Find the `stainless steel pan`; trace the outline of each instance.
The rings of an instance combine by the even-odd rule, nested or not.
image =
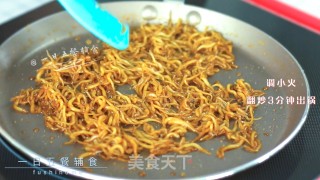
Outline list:
[[[141,170],[128,170],[128,163],[112,161],[105,161],[98,158],[96,163],[99,168],[73,168],[73,158],[82,152],[81,145],[63,145],[68,140],[63,134],[49,131],[45,128],[42,116],[38,115],[25,115],[14,112],[11,108],[10,98],[14,96],[22,89],[33,85],[29,78],[35,75],[35,71],[40,67],[41,59],[46,57],[46,49],[50,52],[60,54],[73,48],[81,49],[87,39],[95,39],[79,25],[65,11],[44,18],[29,25],[13,35],[0,46],[0,107],[0,131],[2,136],[13,146],[32,159],[36,160],[37,164],[52,166],[58,170],[66,171],[73,175],[89,179],[112,178],[128,178],[135,179],[140,178]],[[209,10],[177,3],[145,2],[126,2],[106,3],[101,5],[113,14],[132,25],[136,25],[148,21],[152,23],[162,23],[168,20],[170,12],[174,21],[180,18],[196,25],[201,30],[208,26],[220,32],[228,39],[234,43],[236,63],[240,67],[233,71],[223,71],[210,78],[211,82],[219,80],[223,83],[229,83],[240,77],[251,83],[254,88],[260,89],[266,86],[267,79],[284,80],[295,80],[295,87],[279,87],[269,88],[266,92],[266,97],[291,96],[295,97],[302,96],[306,98],[310,95],[308,82],[304,73],[297,61],[286,49],[269,36],[256,28],[234,18]],[[208,156],[199,152],[195,152],[186,157],[184,162],[174,154],[172,154],[175,161],[174,170],[168,167],[162,170],[148,170],[144,167],[147,179],[205,178],[210,179],[228,176],[263,162],[280,150],[295,136],[302,126],[306,118],[309,107],[307,103],[299,105],[273,104],[265,104],[260,106],[256,112],[256,116],[263,118],[255,123],[255,127],[263,144],[262,150],[257,153],[249,153],[241,149],[226,153],[225,159],[220,159],[215,156],[215,152],[219,146],[225,143],[223,139],[215,139],[200,144],[211,151],[213,155]],[[62,166],[60,160],[63,156],[69,158],[69,167]],[[49,156],[53,158],[54,164],[48,161]],[[85,158],[84,165],[90,166]],[[91,45],[97,44],[94,40]],[[123,91],[129,90],[124,88]]]

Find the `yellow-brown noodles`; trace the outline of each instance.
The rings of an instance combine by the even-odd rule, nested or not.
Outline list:
[[[131,154],[138,155],[143,150],[155,155],[159,155],[171,152],[175,152],[183,154],[198,150],[209,155],[211,153],[200,146],[199,142],[221,136],[225,136],[229,144],[218,149],[217,156],[221,158],[226,151],[243,147],[246,151],[257,152],[261,147],[261,143],[257,137],[257,133],[253,129],[255,105],[247,105],[247,96],[262,96],[263,92],[254,89],[242,79],[225,86],[218,82],[210,83],[207,78],[221,70],[231,70],[236,68],[231,42],[223,38],[221,34],[208,30],[200,32],[193,26],[184,24],[180,21],[175,24],[155,25],[145,24],[133,30],[130,36],[130,47],[124,51],[118,51],[104,44],[97,52],[79,53],[75,56],[71,55],[53,58],[49,55],[44,61],[35,78],[37,87],[21,90],[20,94],[13,98],[13,108],[20,112],[43,113],[46,127],[55,131],[61,131],[71,139],[68,143],[81,143],[86,151],[80,157],[98,155],[105,159],[114,159],[126,161]],[[124,94],[117,91],[117,87],[129,84],[136,94]],[[187,132],[196,135],[193,139],[186,138]]]

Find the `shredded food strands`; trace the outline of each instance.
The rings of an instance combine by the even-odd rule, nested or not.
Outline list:
[[[133,153],[136,157],[142,150],[147,150],[150,154],[159,155],[174,152],[185,154],[197,150],[210,155],[209,151],[201,147],[198,143],[220,136],[225,136],[231,143],[218,149],[216,155],[222,159],[226,151],[242,147],[249,152],[257,152],[261,147],[261,143],[257,137],[257,133],[253,129],[255,105],[247,105],[247,96],[261,96],[263,92],[252,88],[249,84],[242,79],[238,79],[235,83],[224,86],[218,82],[210,84],[207,78],[221,70],[231,70],[236,68],[234,56],[232,52],[232,43],[223,38],[221,34],[207,30],[200,33],[194,26],[183,24],[180,20],[175,24],[170,22],[165,25],[142,25],[131,32],[130,47],[124,51],[119,51],[104,45],[96,54],[91,51],[85,54],[79,53],[75,56],[70,55],[54,59],[49,55],[37,73],[35,80],[37,84],[36,88],[21,90],[20,94],[13,98],[13,108],[19,112],[42,113],[45,120],[45,124],[49,129],[65,133],[70,139],[69,143],[78,143],[84,146],[85,152],[80,157],[98,155],[105,159],[114,159],[127,161]],[[123,94],[117,91],[118,87],[126,84],[130,85],[136,94]],[[186,133],[192,133],[197,136],[193,139],[186,139]]]

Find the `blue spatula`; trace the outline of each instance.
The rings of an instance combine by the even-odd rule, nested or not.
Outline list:
[[[122,50],[126,49],[129,44],[129,25],[122,25],[119,20],[108,12],[99,8],[99,5],[93,0],[58,0],[62,6],[66,9],[69,14],[75,19],[84,27],[93,34],[106,43],[111,46],[117,49]]]

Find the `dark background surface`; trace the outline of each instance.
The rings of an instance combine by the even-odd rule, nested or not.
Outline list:
[[[223,13],[244,21],[260,29],[274,38],[290,51],[296,58],[304,70],[309,81],[312,96],[316,96],[316,101],[320,101],[320,36],[316,34],[252,6],[241,1],[231,0],[186,0],[186,4],[190,4],[203,7]],[[320,173],[320,102],[316,102],[316,105],[311,106],[306,123],[298,134],[285,148],[265,162],[249,169],[227,178],[232,180],[235,179],[316,179]],[[0,149],[0,179],[57,179],[57,177],[32,175],[32,169],[7,169],[4,167],[15,166],[22,166],[18,161],[24,159],[28,160],[16,150],[9,146],[1,138]],[[0,44],[16,31],[28,24],[45,16],[63,10],[57,2],[52,2],[0,26]],[[62,178],[74,179],[74,177],[64,177]]]

